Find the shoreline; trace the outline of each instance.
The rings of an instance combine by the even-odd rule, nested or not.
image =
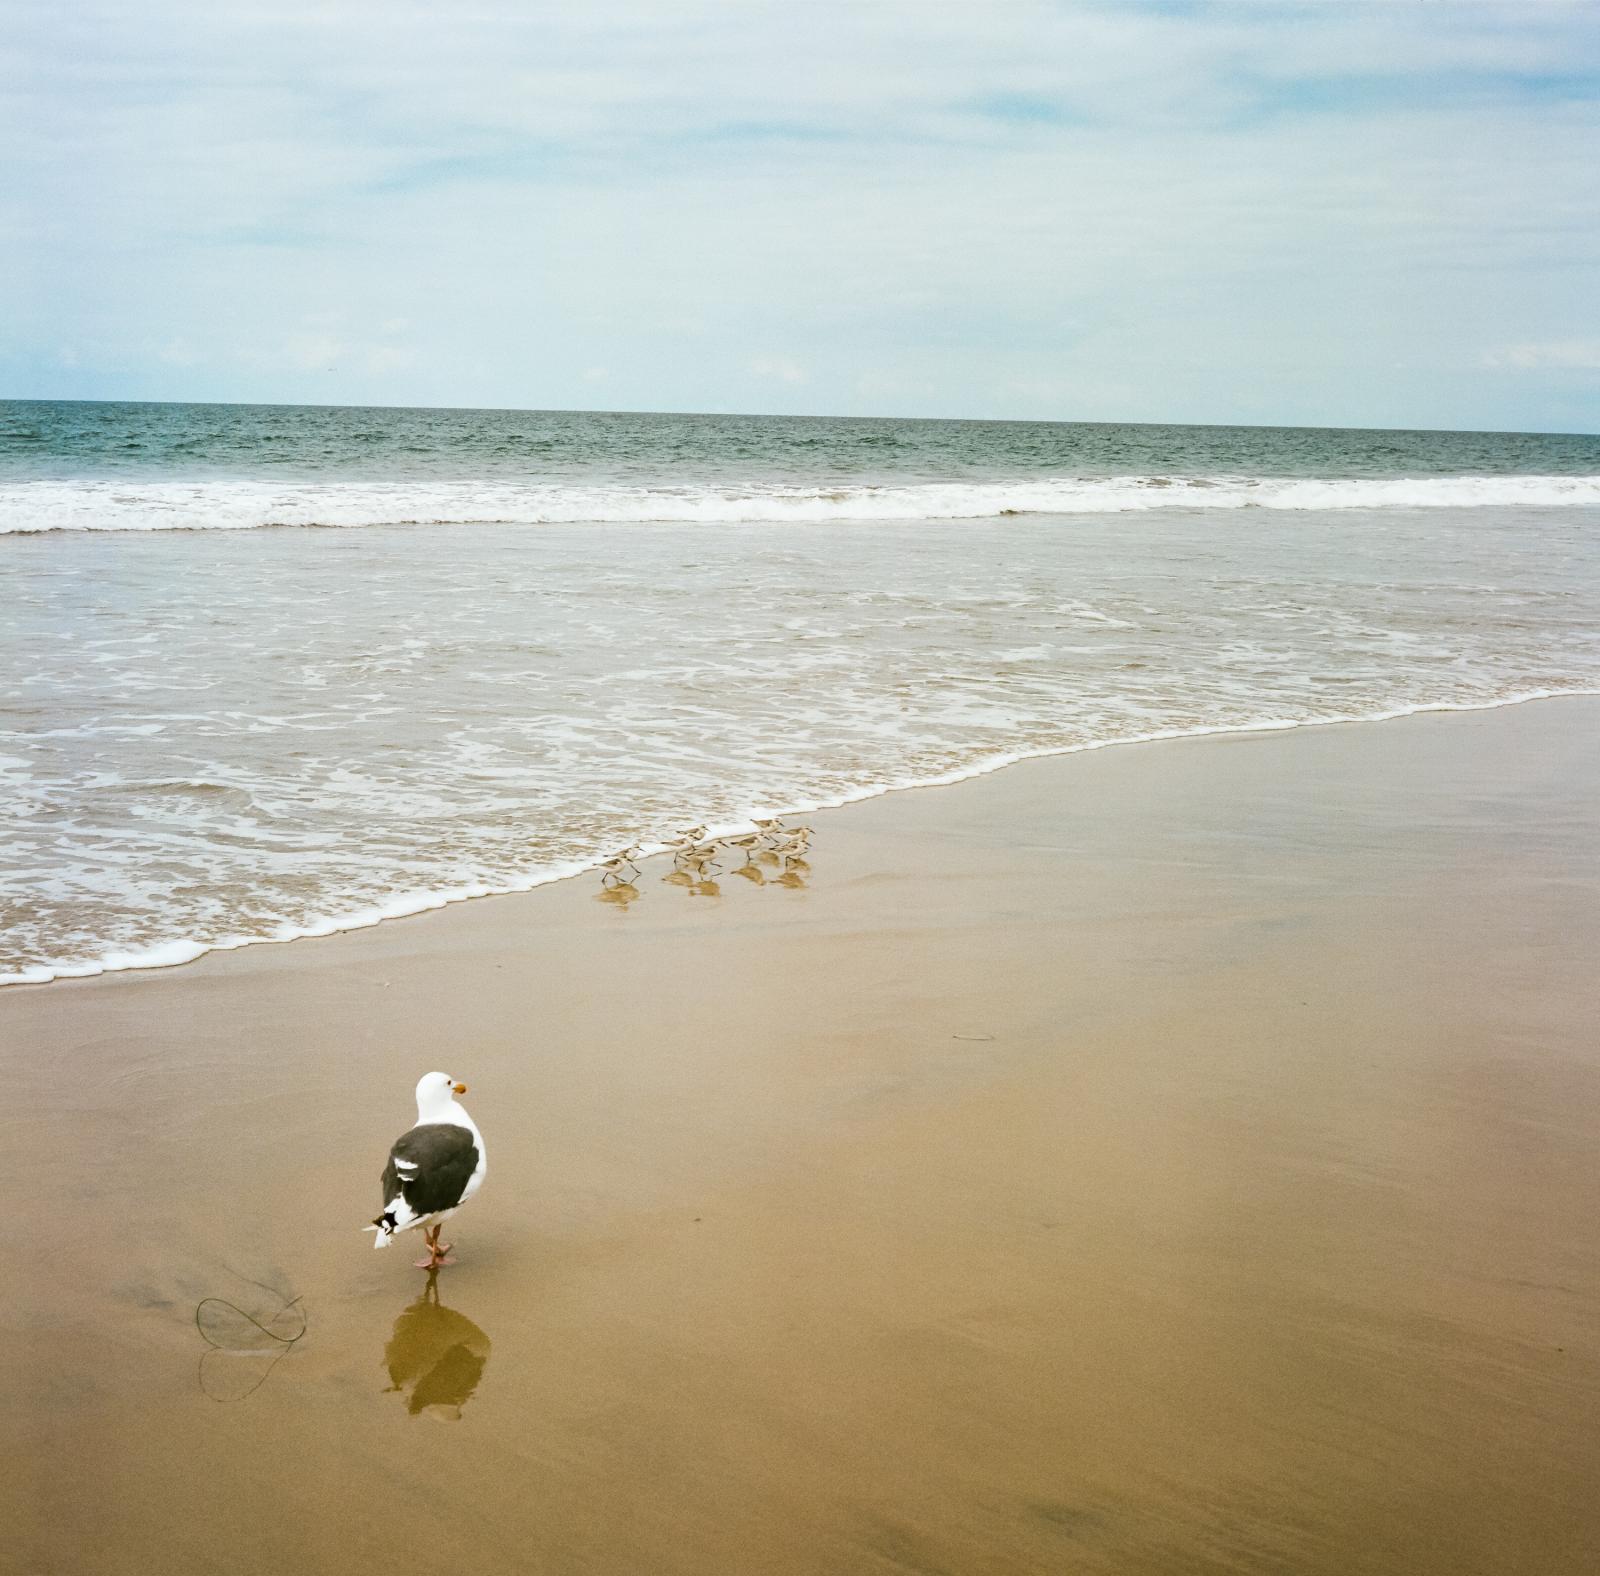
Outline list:
[[[0,1316],[14,1361],[0,1370],[0,1504],[21,1569],[190,1576],[391,1569],[415,1553],[416,1519],[448,1505],[452,1557],[489,1576],[543,1569],[678,1576],[755,1568],[786,1576],[927,1569],[1494,1576],[1519,1565],[1579,1576],[1600,1557],[1600,1518],[1588,1486],[1600,1357],[1600,1272],[1584,1236],[1600,1143],[1594,954],[1600,939],[1600,699],[1403,719],[1384,729],[1301,729],[1019,763],[947,793],[887,795],[818,818],[807,868],[790,884],[723,873],[720,896],[651,880],[644,902],[616,903],[581,881],[297,948],[254,949],[66,991],[0,994],[0,1142],[32,1188],[19,1222],[29,1263]],[[434,1287],[363,1234],[385,1143],[406,1123],[416,1075],[436,1065],[461,1079],[492,1156],[487,1185],[451,1227],[459,1260]]]
[[[749,817],[708,828],[708,841],[744,835],[754,830],[753,817],[787,818],[832,812],[886,797],[977,781],[1030,761],[1060,759],[1119,747],[1297,732],[1303,730],[1391,722],[1419,716],[1493,711],[1545,701],[1598,697],[1600,688],[1550,689],[1543,687],[1501,699],[1466,702],[1436,701],[1381,712],[1296,720],[1286,719],[1169,730],[1090,741],[1019,754],[1006,753],[915,782],[872,785],[828,800],[804,801],[790,808],[755,808]],[[525,895],[597,872],[605,855],[586,862],[568,862],[511,885],[462,887],[401,897],[388,904],[312,922],[290,934],[228,937],[203,943],[180,937],[133,953],[118,952],[84,965],[32,965],[15,974],[0,974],[0,995],[21,989],[182,967],[215,954],[235,953],[248,948],[322,940],[423,916],[483,899]],[[641,844],[641,859],[654,859],[668,849],[668,843]]]

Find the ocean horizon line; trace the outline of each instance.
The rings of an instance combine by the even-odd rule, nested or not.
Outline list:
[[[663,417],[689,419],[773,420],[1013,427],[1165,428],[1197,431],[1308,432],[1434,436],[1443,435],[1544,438],[1590,438],[1600,436],[1600,429],[1562,429],[1337,422],[1198,421],[1149,418],[923,415],[876,412],[868,414],[617,406],[613,407],[428,403],[389,403],[264,400],[178,399],[84,396],[3,395],[0,405],[75,405],[262,410],[316,410],[361,412],[603,417]]]

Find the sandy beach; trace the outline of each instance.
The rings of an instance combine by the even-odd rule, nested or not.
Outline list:
[[[1106,749],[816,815],[810,865],[787,884],[724,875],[698,894],[646,866],[636,902],[602,901],[592,877],[337,937],[212,955],[190,966],[0,992],[1,1123],[17,1257],[1,1307],[0,1566],[30,1576],[399,1571],[703,1573],[1570,1573],[1600,1568],[1594,1416],[1600,1399],[1600,1055],[1594,1040],[1600,931],[1600,700],[1571,698],[1487,711]],[[412,1120],[411,1085],[435,1066],[461,1079],[490,1150],[488,1183],[450,1228],[459,1261],[436,1284],[364,1235],[387,1143]]]

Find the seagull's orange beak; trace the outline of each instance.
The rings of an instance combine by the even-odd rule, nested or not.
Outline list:
[[[467,1086],[463,1083],[457,1083],[453,1085],[453,1092],[458,1095],[467,1092]]]

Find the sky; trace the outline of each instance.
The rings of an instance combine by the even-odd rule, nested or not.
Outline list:
[[[1068,4],[1021,0],[596,0],[592,3],[184,0],[0,0],[0,397],[254,401],[1597,431],[1600,415],[1600,18],[1590,1]]]

